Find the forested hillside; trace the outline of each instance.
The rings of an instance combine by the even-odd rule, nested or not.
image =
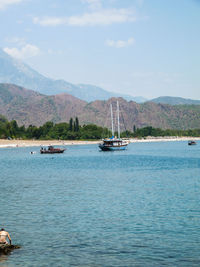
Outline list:
[[[141,104],[131,101],[127,101],[122,98],[112,98],[107,101],[96,101],[89,103],[67,94],[63,94],[52,96],[48,96],[11,84],[0,84],[0,113],[10,120],[16,120],[18,124],[27,126],[31,125],[40,126],[46,122],[51,121],[54,123],[67,122],[72,118],[78,117],[79,119],[80,125],[89,124],[95,124],[102,127],[111,128],[110,115],[110,105],[112,102],[115,119],[116,117],[116,102],[119,101],[120,109],[120,122],[122,131],[125,130],[133,130],[134,125],[138,128],[149,126],[156,128],[169,129],[194,129],[200,127],[200,105],[180,105],[172,106],[164,104],[158,104],[150,102]]]

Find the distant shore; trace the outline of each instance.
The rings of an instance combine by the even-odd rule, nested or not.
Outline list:
[[[15,147],[36,147],[53,145],[54,146],[60,146],[79,145],[97,144],[102,141],[101,140],[97,141],[89,141],[69,140],[14,140],[0,139],[0,148]],[[134,138],[130,139],[130,143],[143,142],[159,142],[178,141],[186,141],[193,140],[197,141],[200,140],[200,137],[149,137],[145,138]]]

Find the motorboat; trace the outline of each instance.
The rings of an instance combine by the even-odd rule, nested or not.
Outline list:
[[[193,141],[188,141],[188,145],[196,145],[197,143],[196,142],[192,140]]]
[[[55,148],[52,146],[48,146],[48,148],[45,148],[41,147],[40,152],[42,154],[49,154],[62,153],[66,150],[62,148]]]

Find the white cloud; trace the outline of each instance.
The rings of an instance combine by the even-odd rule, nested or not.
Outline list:
[[[25,59],[36,56],[40,53],[40,49],[37,46],[29,44],[27,44],[22,47],[23,48],[19,48],[13,47],[15,48],[10,48],[6,47],[3,49],[4,51],[5,52],[13,57],[17,58],[18,59]]]
[[[34,17],[33,19],[33,23],[35,24],[39,24],[43,26],[55,26],[62,25],[67,23],[67,18],[57,17],[45,17],[41,19],[37,17]]]
[[[101,5],[101,0],[82,0],[82,2],[88,4],[89,6],[89,8],[93,9],[97,9],[101,8],[102,4]]]
[[[134,72],[134,74],[133,72],[131,76],[135,78],[146,78],[150,77],[150,78],[158,74],[154,72]]]
[[[6,38],[5,41],[11,43],[18,44],[16,45],[22,46],[26,44],[25,39],[20,37],[14,37],[10,38]]]
[[[48,17],[40,18],[36,17],[33,19],[33,23],[42,25],[43,26],[56,26],[60,25],[81,26],[87,26],[106,25],[110,25],[114,23],[134,22],[137,19],[133,12],[133,10],[127,9],[103,9],[98,11],[84,14],[79,16],[63,17]]]
[[[63,55],[66,53],[62,50],[52,50],[50,47],[47,51],[48,54],[53,55]]]
[[[166,78],[164,79],[173,78],[178,78],[182,75],[179,73],[175,73],[159,72],[133,72],[131,75],[132,77],[139,78],[157,77]]]
[[[18,24],[23,24],[24,21],[20,19],[18,20],[17,21]]]
[[[126,41],[122,40],[113,41],[115,40],[108,40],[106,41],[106,45],[111,47],[120,48],[127,47],[133,45],[135,42],[134,38],[130,38]]]
[[[47,52],[49,54],[53,54],[53,50],[52,49],[48,49]]]
[[[133,12],[127,9],[105,9],[97,12],[83,14],[82,16],[73,16],[69,18],[69,25],[80,26],[85,26],[90,25],[88,26],[99,25],[109,25],[115,23],[122,23],[124,22],[135,21],[137,17],[133,16]]]
[[[136,2],[141,8],[143,6],[144,2],[144,0],[136,0]]]
[[[0,9],[3,9],[7,7],[8,5],[17,4],[23,1],[24,0],[0,0]]]
[[[131,77],[134,77],[135,82],[137,80],[142,81],[148,84],[153,83],[151,82],[156,80],[156,81],[161,83],[164,84],[175,84],[175,83],[180,81],[181,78],[182,80],[182,74],[180,73],[176,73],[158,72],[135,72],[131,74]]]

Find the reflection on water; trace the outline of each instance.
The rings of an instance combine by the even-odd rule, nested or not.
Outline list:
[[[169,142],[167,143],[144,143],[130,144],[128,150],[111,153],[99,153],[97,145],[79,146],[71,146],[63,155],[39,155],[39,148],[34,148],[38,153],[33,155],[29,153],[33,148],[0,149],[0,156],[1,172],[0,176],[1,190],[1,226],[10,232],[13,242],[22,244],[22,248],[12,252],[8,258],[4,258],[3,266],[166,266],[200,266],[199,252],[200,218],[200,193],[200,146],[188,147],[186,142]]]

